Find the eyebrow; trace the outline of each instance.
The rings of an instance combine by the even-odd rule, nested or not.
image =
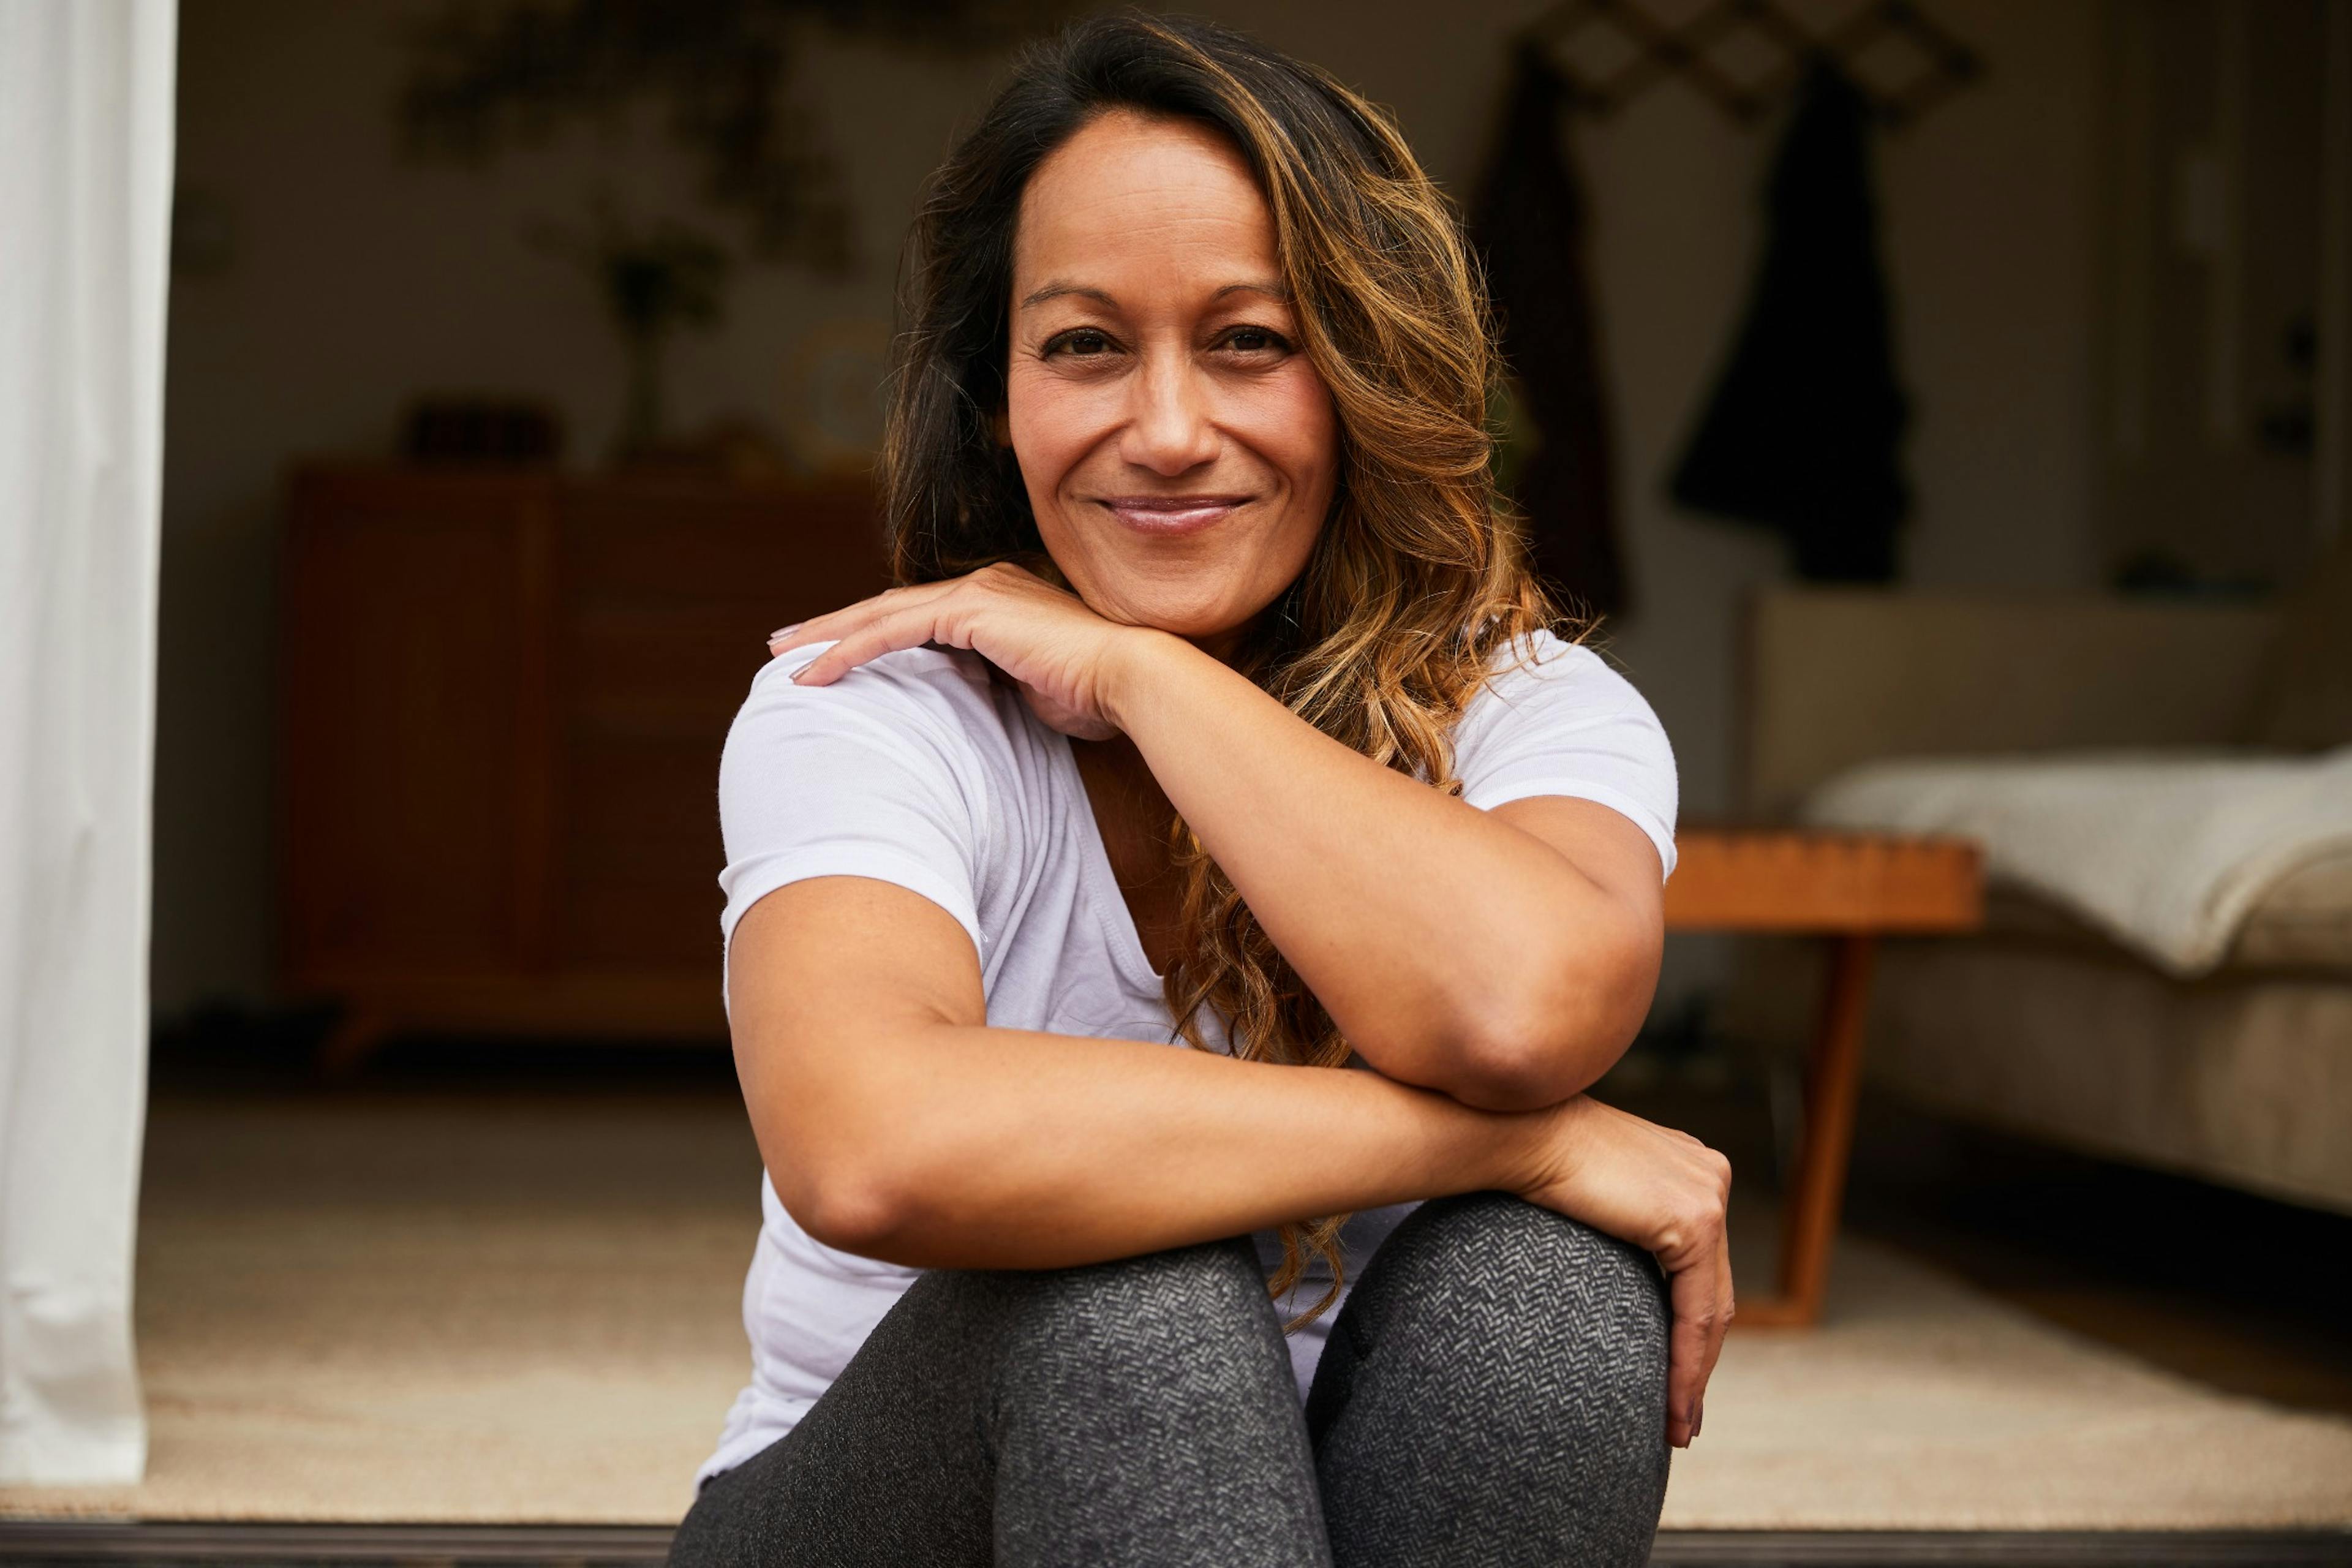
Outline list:
[[[1108,308],[1118,309],[1118,301],[1108,292],[1098,289],[1071,283],[1049,282],[1024,299],[1020,308],[1026,310],[1059,298],[1076,297],[1091,300]],[[1238,292],[1254,292],[1287,304],[1290,298],[1288,289],[1278,282],[1248,280],[1229,283],[1217,289],[1212,299],[1220,300]]]

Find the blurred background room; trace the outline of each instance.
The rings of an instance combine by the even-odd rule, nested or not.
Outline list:
[[[1658,1562],[2352,1562],[2352,0],[1196,0],[1389,106],[1486,252],[1514,375],[1496,398],[1497,460],[1550,574],[1604,616],[1599,637],[1673,736],[1690,844],[1651,1026],[1600,1091],[1732,1155],[1742,1293],[1788,1309],[1731,1336],[1704,1441],[1675,1459]],[[898,244],[920,184],[1023,42],[1091,9],[1062,0],[179,0],[171,184],[152,784],[152,1026],[133,1279],[144,1479],[0,1484],[0,1553],[47,1559],[656,1562],[749,1362],[738,1314],[761,1172],[730,1061],[719,989],[717,754],[771,630],[884,585],[872,491]]]

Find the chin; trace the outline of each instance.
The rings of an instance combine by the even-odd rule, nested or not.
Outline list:
[[[1189,584],[1161,583],[1138,586],[1117,596],[1118,617],[1189,639],[1213,641],[1228,636],[1246,626],[1271,601],[1236,592],[1231,584]]]

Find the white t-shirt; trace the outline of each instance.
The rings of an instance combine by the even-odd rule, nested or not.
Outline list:
[[[919,649],[884,655],[827,688],[801,688],[787,679],[824,644],[773,659],[757,677],[725,742],[719,792],[725,846],[723,936],[764,895],[801,879],[850,874],[895,883],[932,900],[962,925],[978,952],[991,1026],[1169,1043],[1175,1027],[1116,881],[1067,739],[1045,727],[974,655]],[[1454,731],[1455,769],[1468,804],[1482,808],[1536,795],[1584,797],[1618,810],[1647,833],[1670,873],[1678,790],[1671,748],[1655,715],[1633,688],[1591,650],[1543,633],[1531,663],[1502,669],[1473,700]],[[697,1482],[742,1462],[790,1430],[920,1271],[849,1255],[816,1243],[792,1220],[763,1177],[763,1225],[741,1302],[754,1369]],[[1341,1236],[1349,1279],[1411,1205],[1356,1215]],[[1303,1395],[1337,1306],[1289,1341]],[[1310,1305],[1328,1285],[1328,1274],[1303,1279],[1286,1307]],[[1262,1256],[1279,1257],[1270,1235],[1258,1238]]]

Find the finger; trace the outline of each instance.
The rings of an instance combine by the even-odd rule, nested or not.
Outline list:
[[[772,658],[802,647],[821,642],[839,640],[843,636],[888,610],[878,596],[783,627],[769,635],[766,645]]]
[[[830,684],[850,670],[886,653],[919,647],[932,640],[937,620],[930,605],[920,603],[889,614],[847,633],[791,676],[794,683],[815,688]]]
[[[818,642],[837,640],[851,631],[897,609],[902,602],[895,589],[789,626],[770,634],[767,643],[772,655],[780,655],[793,648]]]
[[[1687,1447],[1695,1426],[1698,1397],[1703,1392],[1710,1364],[1709,1347],[1716,1336],[1717,1301],[1717,1275],[1712,1266],[1687,1266],[1671,1277],[1672,1320],[1667,1406],[1667,1439],[1674,1447]]]
[[[767,642],[772,657],[812,643],[841,640],[881,616],[896,613],[913,604],[925,602],[947,589],[952,583],[937,583],[893,589],[772,633]]]
[[[1707,1373],[1709,1378],[1737,1312],[1737,1299],[1728,1234],[1728,1213],[1731,1177],[1728,1164],[1723,1166],[1721,1194],[1724,1210],[1718,1222],[1715,1249],[1717,1276],[1717,1321],[1715,1349],[1708,1361]],[[1706,1379],[1702,1379],[1702,1397]]]
[[[1712,1265],[1717,1283],[1716,1292],[1717,1311],[1706,1361],[1699,1375],[1693,1403],[1693,1438],[1698,1436],[1706,1393],[1737,1310],[1727,1235],[1717,1245]]]

